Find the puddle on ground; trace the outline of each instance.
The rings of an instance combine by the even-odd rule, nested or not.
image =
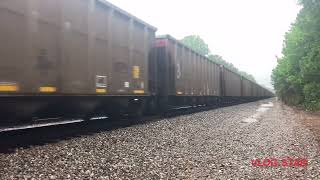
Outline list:
[[[261,117],[263,113],[264,113],[274,106],[272,102],[270,102],[266,104],[261,104],[259,108],[255,111],[258,111],[253,115],[250,117],[243,120],[241,121],[244,123],[248,123],[248,124],[252,123],[257,122],[259,117]]]
[[[270,102],[266,104],[262,104],[259,106],[264,107],[269,107],[270,108],[274,106],[275,105],[271,102]]]
[[[255,118],[247,118],[245,119],[241,122],[248,123],[253,123],[259,121]]]
[[[258,112],[264,112],[270,109],[270,108],[261,107],[256,110]]]

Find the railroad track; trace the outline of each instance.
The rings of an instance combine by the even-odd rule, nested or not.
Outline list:
[[[97,116],[90,119],[91,120],[77,119],[68,119],[60,117],[58,118],[39,119],[32,121],[32,122],[21,125],[15,125],[0,127],[0,133],[15,131],[32,129],[48,127],[53,126],[58,126],[72,124],[87,123],[91,121],[98,121],[102,120],[109,121],[108,119],[111,119],[107,116]],[[217,108],[218,108],[218,106],[213,106],[199,105],[197,106],[188,106],[172,107],[171,109],[164,113],[160,113],[156,115],[147,115],[141,118],[145,121],[147,121],[155,118],[168,117],[196,112],[201,111]],[[127,114],[123,114],[120,118],[123,122],[123,120],[127,120]],[[140,120],[134,119],[135,122],[140,122]],[[223,107],[224,106],[219,106],[219,107]]]
[[[211,110],[218,107],[201,105],[199,106],[190,106],[176,107],[165,113],[153,115],[147,115],[137,119],[131,118],[124,114],[121,118],[114,119],[106,117],[95,117],[90,120],[86,121],[82,119],[62,119],[58,121],[55,119],[51,119],[38,121],[22,126],[14,126],[4,127],[0,129],[0,152],[4,153],[12,151],[14,149],[22,147],[27,147],[35,145],[39,145],[53,142],[57,142],[63,140],[81,136],[84,136],[97,133],[104,131],[108,131],[150,122],[154,122],[162,119],[163,118],[167,118],[194,113],[202,111]]]
[[[164,118],[170,118],[182,115],[184,115],[221,108],[223,107],[236,105],[242,103],[234,103],[234,104],[214,106],[207,106],[203,105],[193,106],[172,107],[169,111],[163,113],[148,115],[138,118],[130,118],[126,113],[117,118],[110,118],[106,116],[93,117],[89,120],[77,119],[66,119],[60,118],[60,120],[54,119],[41,119],[27,125],[19,126],[4,127],[0,129],[0,153],[8,153],[17,148],[21,148],[45,144],[78,137],[89,135],[105,131],[109,131],[121,128],[133,126],[146,123],[158,121]]]

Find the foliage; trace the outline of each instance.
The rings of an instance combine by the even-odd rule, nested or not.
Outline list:
[[[196,35],[185,36],[181,41],[182,43],[190,47],[197,52],[205,56],[207,56],[210,52],[209,48],[208,46],[200,36]]]
[[[303,91],[305,95],[305,107],[311,110],[319,110],[320,108],[320,83],[313,83],[306,84]]]
[[[214,55],[210,54],[210,50],[208,46],[202,38],[201,40],[201,37],[197,35],[191,35],[184,37],[181,41],[182,43],[188,46],[197,52],[207,57],[212,61],[217,62],[215,63],[221,64],[225,67],[233,71],[254,82],[256,82],[253,76],[243,71],[238,70],[233,64],[226,61],[220,56],[218,55]]]
[[[287,103],[295,105],[302,105],[311,110],[320,110],[320,0],[300,0],[300,3],[303,7],[297,17],[295,22],[292,26],[290,31],[286,33],[285,37],[284,46],[282,51],[283,57],[279,59],[277,67],[273,70],[272,79],[274,87],[278,96]]]

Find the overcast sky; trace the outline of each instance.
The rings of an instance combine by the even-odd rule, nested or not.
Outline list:
[[[290,24],[295,21],[296,16],[300,9],[295,0],[183,0],[163,0],[159,1],[149,0],[107,0],[110,2],[152,25],[158,28],[157,34],[169,34],[179,39],[185,36],[194,34],[199,35],[207,42],[212,53],[220,55],[227,61],[232,63],[239,69],[247,72],[253,75],[259,83],[271,87],[270,77],[272,70],[276,64],[276,55],[280,57],[285,32],[290,29]]]

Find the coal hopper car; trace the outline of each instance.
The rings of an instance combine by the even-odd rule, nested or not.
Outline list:
[[[24,122],[31,119],[52,118],[64,116],[86,118],[95,112],[109,111],[128,110],[136,112],[149,95],[148,73],[148,66],[150,57],[149,53],[154,43],[156,28],[103,0],[1,0],[0,5],[0,56],[1,60],[0,67],[0,125],[11,123],[14,118]]]
[[[211,61],[206,57],[196,52],[169,35],[158,36],[155,45],[157,54],[155,62],[156,62],[158,67],[157,78],[158,88],[157,93],[159,100],[159,106],[163,109],[171,109],[188,107],[192,106],[215,105],[219,104],[219,98],[221,95],[221,76],[220,72],[221,66]]]
[[[155,44],[156,52],[156,58],[155,62],[158,69],[156,73],[156,80],[151,82],[156,82],[158,102],[160,109],[176,109],[203,106],[223,106],[236,104],[253,101],[273,96],[272,94],[264,95],[261,87],[255,83],[245,78],[241,75],[215,62],[193,50],[170,35],[165,35],[161,36],[158,36]]]
[[[0,127],[25,124],[44,120],[57,121],[61,119],[80,119],[89,120],[98,116],[117,116],[121,114],[139,116],[146,112],[154,113],[203,106],[215,106],[228,105],[255,100],[272,96],[270,92],[219,64],[196,52],[169,35],[155,37],[156,28],[104,0],[1,0],[0,5],[0,59]]]

